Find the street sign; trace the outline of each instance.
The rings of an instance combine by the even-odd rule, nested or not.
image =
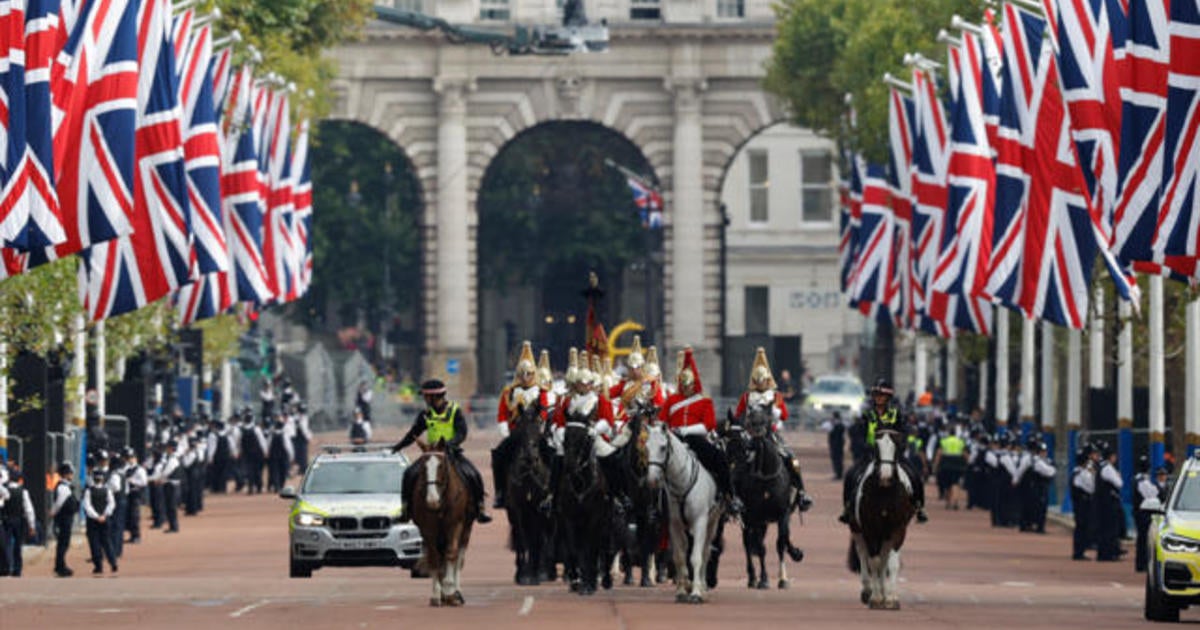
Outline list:
[[[460,370],[460,361],[457,359],[447,359],[446,366],[446,370],[447,374],[451,375],[455,375],[459,374]]]

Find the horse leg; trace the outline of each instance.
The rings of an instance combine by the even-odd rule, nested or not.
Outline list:
[[[431,574],[430,576],[432,584],[432,595],[430,601],[430,606],[439,607],[443,605],[443,586],[442,579],[445,567],[439,558],[427,548],[426,553],[427,564]]]
[[[753,561],[755,553],[752,538],[752,532],[749,526],[743,525],[742,532],[742,540],[746,558],[746,567],[748,575],[748,588],[753,589],[756,587],[756,574]]]
[[[708,527],[709,523],[707,515],[702,515],[693,522],[691,529],[693,544],[690,552],[689,565],[692,571],[692,578],[690,591],[688,597],[689,603],[703,603],[705,580],[707,574],[705,566],[712,538],[709,534]]]
[[[859,572],[861,583],[860,600],[863,605],[867,605],[871,599],[870,558],[865,543],[860,536],[855,536],[854,541],[854,550],[858,558]]]
[[[789,515],[785,514],[777,523],[777,539],[776,548],[779,564],[780,577],[777,588],[784,589],[788,588],[790,581],[787,574],[786,560],[786,556],[793,554],[793,548],[790,541],[790,530]]]
[[[898,575],[900,567],[900,551],[896,549],[888,549],[886,557],[886,563],[884,608],[891,610],[898,610],[900,606],[899,596],[897,591]]]
[[[682,516],[672,507],[670,531],[670,545],[675,572],[676,592],[676,603],[687,603],[688,592],[691,587],[687,565],[688,535],[682,521]]]
[[[869,602],[870,609],[879,609],[884,606],[885,588],[884,574],[886,569],[886,556],[881,553],[870,557],[869,562],[871,582],[871,598]]]
[[[461,523],[454,526],[447,537],[446,549],[443,558],[444,563],[443,582],[443,603],[450,606],[461,606],[461,594],[458,590],[457,575],[457,570],[460,551],[461,534],[463,525]]]

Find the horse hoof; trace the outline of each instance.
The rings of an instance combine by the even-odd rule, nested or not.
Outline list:
[[[623,585],[626,586],[632,586],[634,583],[634,579],[632,575],[626,575],[623,581]]]
[[[688,594],[684,593],[677,593],[675,597],[675,603],[688,603],[689,599]]]
[[[901,606],[899,599],[890,599],[884,601],[883,609],[892,610],[899,610]]]
[[[770,588],[769,581],[765,579],[762,579],[757,582],[756,587],[759,590],[767,590]]]
[[[432,607],[441,607],[443,604],[442,599],[436,597],[430,598],[429,605]]]
[[[874,610],[883,609],[884,605],[882,601],[878,600],[871,600],[868,604],[869,609]]]
[[[601,585],[604,590],[611,590],[613,585],[613,580],[611,574],[605,574],[601,581]]]
[[[783,590],[787,590],[791,584],[788,580],[780,579],[777,585],[778,589]]]
[[[867,605],[870,600],[870,593],[866,590],[862,590],[860,593],[860,601],[863,605]]]
[[[691,604],[700,604],[704,603],[704,599],[702,595],[696,594],[692,594],[688,596],[687,602]]]
[[[804,558],[804,551],[800,549],[796,548],[792,548],[788,550],[789,556],[793,562],[801,562]]]
[[[756,581],[752,578],[751,577],[748,581],[748,588],[753,590],[754,589],[755,589],[757,585]]]
[[[642,588],[649,588],[653,586],[652,580],[647,576],[642,576],[639,586]]]

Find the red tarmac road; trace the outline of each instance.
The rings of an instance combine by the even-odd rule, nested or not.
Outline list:
[[[800,433],[789,436],[799,451],[816,504],[801,526],[793,526],[793,542],[807,551],[803,563],[790,565],[790,590],[747,590],[739,532],[734,524],[727,529],[720,584],[703,606],[676,605],[670,584],[648,589],[621,586],[585,599],[569,593],[562,582],[534,587],[515,587],[503,514],[493,524],[476,527],[464,570],[465,608],[429,609],[430,582],[411,579],[406,570],[379,568],[333,568],[320,570],[309,580],[287,578],[287,502],[268,495],[208,497],[202,515],[181,518],[181,533],[168,536],[154,529],[144,534],[142,545],[127,546],[118,577],[91,578],[84,543],[77,537],[67,562],[77,571],[74,579],[51,578],[52,549],[27,560],[25,578],[0,580],[0,630],[67,628],[362,628],[433,622],[432,628],[574,627],[579,628],[834,628],[842,630],[919,624],[921,628],[1052,628],[1125,629],[1149,625],[1141,619],[1142,576],[1133,572],[1131,560],[1118,563],[1071,562],[1069,532],[1055,525],[1045,536],[989,528],[985,513],[947,510],[932,501],[929,524],[910,527],[901,574],[902,611],[871,611],[858,603],[859,581],[845,567],[848,533],[836,520],[841,487],[833,482],[821,435]],[[487,474],[492,433],[476,432],[468,442],[468,455]],[[777,579],[775,562],[768,562],[772,580]]]

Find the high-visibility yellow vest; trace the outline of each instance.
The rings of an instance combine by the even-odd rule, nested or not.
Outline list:
[[[875,437],[877,425],[882,424],[890,428],[894,428],[898,421],[898,413],[896,408],[890,408],[881,415],[879,415],[872,409],[867,411],[868,416],[867,437],[867,444],[873,447],[875,444]]]
[[[430,408],[426,421],[426,438],[429,444],[435,444],[439,441],[443,441],[448,444],[455,438],[454,417],[458,407],[457,403],[450,403],[440,415]]]
[[[962,438],[955,435],[948,435],[940,439],[940,448],[944,456],[951,457],[960,457],[965,453],[966,443]]]

